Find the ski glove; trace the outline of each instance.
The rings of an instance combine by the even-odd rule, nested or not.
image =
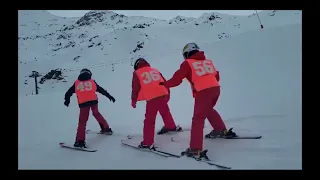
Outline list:
[[[65,100],[64,103],[64,105],[68,107],[70,102],[70,101]]]
[[[113,102],[114,103],[116,101],[114,97],[110,95],[105,96],[110,99],[109,100]]]

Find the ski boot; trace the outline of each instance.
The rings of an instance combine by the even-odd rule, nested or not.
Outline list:
[[[85,141],[77,141],[74,143],[74,147],[81,148],[87,148],[86,145]]]
[[[112,135],[113,133],[112,129],[110,128],[105,128],[100,131],[101,134]]]
[[[222,137],[235,137],[237,136],[236,133],[235,134],[232,130],[233,128],[228,129],[230,130],[226,130],[226,129],[222,131],[220,131],[212,130],[209,134],[205,135],[205,138],[213,138],[211,139]]]
[[[151,145],[145,145],[143,142],[143,140],[140,144],[139,146],[138,144],[138,148],[146,149],[155,150],[155,146],[153,144]]]
[[[187,150],[181,153],[182,156],[186,155],[188,157],[192,157],[196,159],[196,160],[200,160],[204,159],[205,160],[209,160],[208,156],[206,154],[208,150],[204,150],[202,151],[200,150],[187,148]]]
[[[173,129],[169,129],[165,127],[162,127],[162,129],[156,133],[159,135],[160,135],[170,132],[178,132],[182,131],[182,128],[178,125],[179,126],[175,126],[177,127]]]

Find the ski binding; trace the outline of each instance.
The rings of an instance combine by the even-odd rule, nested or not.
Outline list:
[[[204,162],[208,164],[208,165],[212,165],[218,167],[218,168],[227,169],[231,169],[231,167],[226,166],[215,163],[208,158],[206,154],[208,150],[204,150],[200,153],[199,157],[193,156],[189,157],[191,156],[186,156],[186,151],[181,152],[181,156],[184,156],[195,159],[197,161]]]

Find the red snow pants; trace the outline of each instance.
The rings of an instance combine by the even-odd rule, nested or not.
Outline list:
[[[190,148],[193,149],[202,150],[203,148],[203,132],[205,121],[207,117],[212,127],[216,130],[221,131],[226,129],[226,127],[221,117],[218,112],[213,108],[216,104],[220,95],[220,87],[212,87],[214,88],[210,88],[197,92],[195,99],[194,108],[194,112],[192,120],[191,134],[190,143]]]
[[[82,107],[80,108],[80,112],[78,126],[76,138],[76,141],[85,141],[85,138],[86,124],[88,120],[89,116],[90,108],[92,111],[92,113],[94,117],[98,122],[99,124],[105,128],[109,128],[109,126],[105,119],[104,118],[100,113],[98,109],[98,104],[94,104],[86,107]]]
[[[168,104],[169,96],[161,96],[147,101],[146,106],[146,110],[144,123],[143,132],[143,144],[146,145],[151,145],[154,143],[155,125],[157,113],[159,110],[159,112],[162,117],[164,122],[164,126],[167,128],[176,128],[176,126],[170,111]]]

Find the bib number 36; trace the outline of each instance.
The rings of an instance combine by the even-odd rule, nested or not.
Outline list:
[[[198,76],[202,76],[206,74],[207,73],[211,74],[214,73],[214,68],[211,62],[207,60],[203,60],[205,61],[197,61],[192,63],[192,65],[195,70],[195,71]]]
[[[141,75],[143,79],[144,77],[143,82],[144,84],[148,84],[152,82],[153,81],[159,81],[161,78],[160,74],[156,71],[152,70],[148,72],[143,72]]]

